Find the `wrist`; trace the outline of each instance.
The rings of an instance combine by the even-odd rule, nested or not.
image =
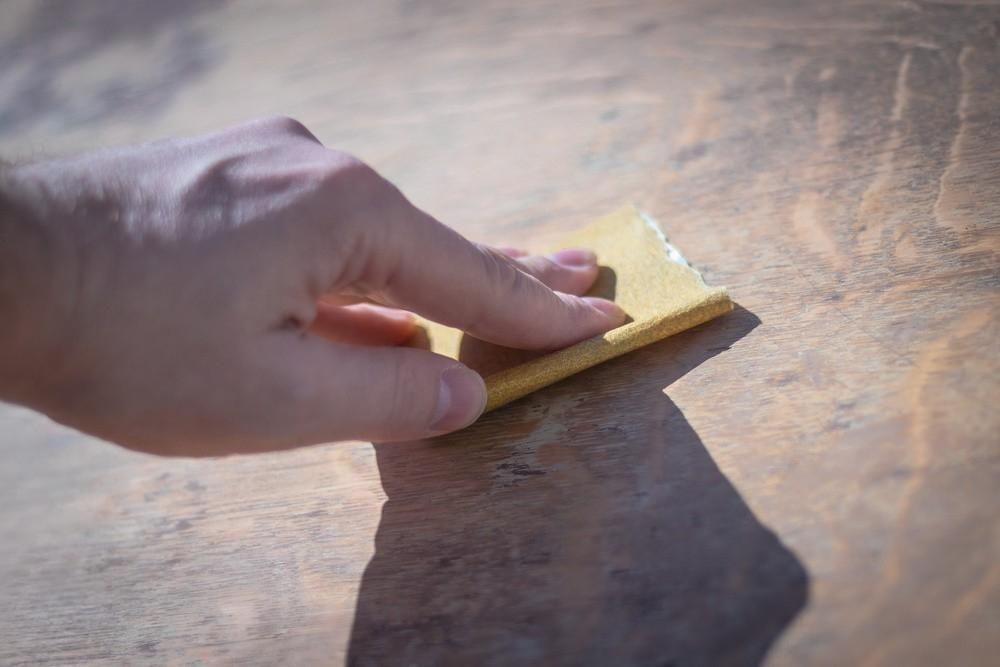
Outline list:
[[[73,310],[73,275],[79,272],[79,255],[72,241],[69,224],[60,219],[50,201],[44,181],[33,175],[31,167],[0,166],[0,323],[0,399],[43,408],[47,397],[59,383],[66,365],[67,341]]]

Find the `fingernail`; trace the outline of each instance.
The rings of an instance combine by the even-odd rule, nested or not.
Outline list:
[[[615,303],[598,297],[582,297],[591,305],[605,314],[619,325],[623,323],[627,317],[624,311]]]
[[[484,381],[477,373],[463,366],[453,366],[442,372],[439,383],[438,400],[430,429],[434,433],[442,433],[457,430],[474,422],[484,411],[486,400],[486,390]]]
[[[560,265],[571,268],[585,268],[595,265],[597,260],[596,256],[592,251],[584,249],[566,249],[548,255],[548,258]]]

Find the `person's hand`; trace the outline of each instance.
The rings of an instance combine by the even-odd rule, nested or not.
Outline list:
[[[201,138],[174,140],[9,169],[2,178],[0,237],[23,241],[0,252],[15,257],[0,274],[0,300],[12,322],[0,336],[0,397],[39,409],[58,421],[133,449],[169,455],[211,455],[270,450],[345,439],[398,440],[430,436],[462,428],[478,418],[486,401],[482,378],[458,362],[423,350],[397,346],[414,332],[413,312],[494,343],[530,349],[556,349],[620,325],[625,315],[610,301],[581,297],[598,274],[593,254],[575,249],[550,257],[519,257],[472,243],[412,205],[397,189],[355,158],[323,147],[298,121],[280,118],[257,121]]]

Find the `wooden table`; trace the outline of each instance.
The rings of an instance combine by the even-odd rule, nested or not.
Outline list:
[[[16,407],[0,407],[0,544],[0,663],[454,664],[683,665],[753,664],[986,665],[1000,660],[1000,297],[1000,5],[972,0],[873,2],[675,0],[671,2],[115,2],[7,2],[0,3],[0,155],[17,158],[207,130],[263,114],[286,113],[306,122],[324,142],[362,156],[399,184],[417,204],[476,239],[530,246],[630,201],[653,214],[714,284],[727,284],[741,307],[732,315],[552,386],[442,441],[401,445],[337,444],[276,455],[206,461],[155,459],[89,439]]]

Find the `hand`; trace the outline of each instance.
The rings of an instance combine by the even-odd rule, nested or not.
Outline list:
[[[7,238],[34,238],[1,251],[21,260],[7,262],[7,309],[15,325],[0,335],[0,397],[29,405],[66,424],[133,449],[168,455],[217,455],[270,450],[345,439],[397,440],[426,437],[462,428],[477,419],[486,401],[483,379],[460,363],[426,351],[397,346],[414,332],[412,311],[499,345],[536,349],[559,348],[620,325],[625,315],[611,302],[581,297],[598,274],[593,254],[575,249],[553,257],[514,257],[469,241],[409,203],[397,189],[355,158],[325,148],[298,122],[280,118],[254,122],[200,138],[175,140],[9,169],[2,178],[5,202],[0,224]]]

